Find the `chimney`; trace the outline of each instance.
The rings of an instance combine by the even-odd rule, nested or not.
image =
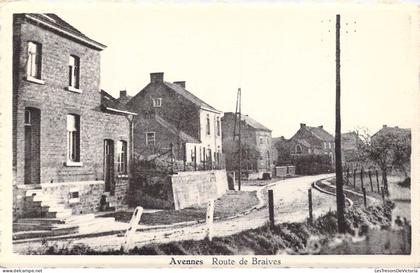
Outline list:
[[[302,128],[306,127],[306,124],[304,123],[300,123],[300,128]]]
[[[318,128],[323,129],[323,125],[319,125],[321,126],[318,126]]]
[[[383,125],[383,128],[387,128],[387,125]]]
[[[127,91],[125,90],[121,90],[120,92],[120,96],[118,97],[122,98],[126,98],[127,96]]]
[[[151,84],[152,83],[162,83],[164,78],[164,73],[162,72],[157,72],[153,73],[150,73]]]
[[[178,85],[184,88],[186,87],[186,82],[184,81],[177,81],[173,82],[173,83]]]

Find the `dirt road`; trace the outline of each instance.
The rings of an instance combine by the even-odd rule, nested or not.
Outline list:
[[[268,187],[273,189],[275,208],[275,215],[276,223],[293,222],[298,222],[305,221],[308,216],[308,194],[307,190],[311,187],[311,183],[317,180],[333,176],[334,174],[325,175],[307,176],[289,179],[280,181]],[[167,229],[169,228],[137,232],[134,238],[134,245],[142,245],[154,242],[165,242],[189,239],[203,239],[206,235],[206,228],[205,224],[198,224],[196,225]],[[247,229],[257,228],[265,224],[268,219],[268,210],[266,206],[262,209],[253,211],[246,215],[233,219],[214,222],[213,229],[213,236],[225,236],[237,233]],[[124,238],[116,235],[102,237],[77,239],[72,240],[73,243],[83,243],[88,245],[95,249],[119,248],[123,242]],[[313,189],[313,209],[315,217],[335,209],[335,197],[321,193]],[[243,190],[254,190],[249,188]],[[263,190],[261,186],[258,190]]]

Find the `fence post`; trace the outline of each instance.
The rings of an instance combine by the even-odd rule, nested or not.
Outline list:
[[[354,187],[356,190],[356,169],[353,169],[353,181]]]
[[[308,195],[309,211],[309,224],[311,224],[312,226],[313,221],[313,217],[312,200],[312,193],[311,189],[308,189]]]
[[[370,183],[371,188],[371,192],[374,192],[373,184],[372,180],[371,171],[369,168],[368,172]]]
[[[174,174],[174,157],[173,148],[173,144],[171,141],[170,145],[171,155],[170,159],[171,157],[171,173]]]
[[[197,171],[197,150],[195,145],[194,148],[194,170]]]
[[[275,223],[274,214],[274,204],[273,195],[273,191],[271,188],[269,191],[268,189],[269,212],[269,216],[270,226],[273,227],[274,227]]]
[[[375,170],[377,185],[377,189],[379,194],[380,192],[380,185],[378,175],[378,170]]]
[[[367,205],[366,192],[366,190],[363,186],[362,190],[363,192],[363,196],[364,206],[366,209]]]
[[[384,169],[383,174],[383,183],[386,196],[387,195],[389,195],[388,186],[387,176],[387,172],[386,169]]]
[[[207,238],[211,241],[212,241],[213,233],[213,225],[214,205],[214,201],[215,200],[211,199],[208,201],[207,208],[206,218],[207,232]]]
[[[350,175],[349,174],[349,170],[348,166],[346,171],[347,179],[347,185],[351,184],[350,183],[349,178]]]
[[[362,190],[364,189],[364,182],[363,181],[364,171],[363,166],[360,171],[361,186]]]
[[[142,215],[143,209],[142,207],[138,206],[135,210],[129,223],[129,226],[125,234],[125,237],[123,247],[124,251],[129,251],[127,250],[131,249],[133,241],[133,237],[139,224],[140,219]]]
[[[383,204],[385,207],[385,200],[384,187],[381,187],[381,194],[382,196]]]

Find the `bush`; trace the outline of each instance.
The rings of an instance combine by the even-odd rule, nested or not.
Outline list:
[[[294,155],[291,157],[292,165],[296,166],[295,174],[306,175],[311,175],[325,173],[329,173],[334,171],[331,160],[330,156],[325,154],[304,154],[300,155]]]

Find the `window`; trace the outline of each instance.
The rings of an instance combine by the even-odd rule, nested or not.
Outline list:
[[[146,135],[146,145],[153,146],[155,145],[155,132],[147,132]]]
[[[125,141],[118,141],[117,144],[117,172],[120,174],[127,174],[127,142]]]
[[[217,136],[220,136],[221,131],[220,124],[220,119],[218,116],[216,121],[217,131]]]
[[[30,126],[32,123],[31,111],[29,110],[25,110],[24,125]]]
[[[162,103],[162,98],[155,98],[157,99],[152,99],[153,105],[153,107],[161,107]]]
[[[259,140],[260,145],[263,144],[264,144],[264,138],[262,137],[260,137]]]
[[[206,124],[206,129],[207,135],[210,135],[210,118],[208,114],[207,113]]]
[[[298,145],[300,144],[296,145],[296,152],[297,154],[301,154],[302,153],[302,149],[300,145]]]
[[[79,116],[73,114],[69,114],[68,116],[67,114],[67,160],[71,162],[80,162],[80,120]]]
[[[79,89],[80,69],[80,59],[76,56],[70,55],[69,60],[69,87],[71,87],[75,89]]]
[[[41,79],[41,44],[34,42],[28,42],[28,54],[27,71],[27,75],[30,79],[31,78]]]
[[[327,143],[326,142],[322,143],[324,144],[324,149],[328,148],[327,147]]]
[[[329,147],[331,150],[332,146],[332,143],[330,141],[329,143]]]

